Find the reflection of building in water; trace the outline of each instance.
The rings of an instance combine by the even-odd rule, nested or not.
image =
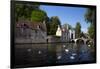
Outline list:
[[[63,26],[63,24],[60,28],[59,24],[56,32],[56,36],[60,36],[62,41],[67,42],[65,41],[70,41],[70,40],[75,38],[75,30],[71,29],[70,30],[68,24],[67,26]]]
[[[33,41],[34,42],[38,41],[39,43],[39,41],[42,42],[42,41],[45,42],[46,42],[47,32],[46,26],[45,22],[41,23],[42,22],[33,22],[26,20],[21,20],[16,23],[15,32],[15,37],[18,42],[22,42],[26,41],[27,39],[27,42],[31,42]],[[30,41],[29,41],[29,40],[30,40]],[[26,43],[26,42],[25,42],[25,43]]]

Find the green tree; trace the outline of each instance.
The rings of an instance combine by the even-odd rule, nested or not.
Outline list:
[[[39,5],[32,3],[33,4],[26,3],[24,4],[15,4],[15,17],[17,22],[19,18],[30,19],[32,11],[34,10],[38,10],[39,9]]]
[[[62,26],[67,29],[72,29],[72,26],[66,23]]]
[[[87,8],[87,10],[85,14],[85,20],[87,23],[91,23],[91,24],[95,23],[95,9],[93,8]]]
[[[47,16],[45,22],[46,20],[46,22],[47,34],[48,35],[50,35],[50,18],[48,17]]]
[[[82,32],[81,33],[80,37],[87,38],[86,33]]]
[[[31,16],[31,21],[42,22],[45,20],[46,20],[47,16],[46,12],[42,10],[33,10]]]
[[[90,23],[90,25],[88,29],[88,33],[90,37],[90,38],[94,39],[95,35],[95,29],[94,31],[95,27],[94,28],[95,24],[95,9],[93,8],[88,8],[85,15],[85,19],[87,23]]]
[[[94,25],[92,23],[88,29],[88,33],[91,39],[92,38],[93,39],[95,35]]]
[[[49,35],[55,35],[59,24],[60,27],[61,25],[61,23],[58,17],[59,16],[53,16],[52,18],[51,16],[50,22],[49,26],[50,24],[50,28]]]
[[[81,36],[81,26],[80,22],[78,22],[76,23],[75,32],[75,36],[76,38],[80,38]]]

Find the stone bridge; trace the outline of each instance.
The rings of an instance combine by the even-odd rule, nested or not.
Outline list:
[[[77,43],[81,43],[88,44],[88,42],[93,42],[93,40],[84,38],[75,38],[77,39],[72,39],[71,42]]]

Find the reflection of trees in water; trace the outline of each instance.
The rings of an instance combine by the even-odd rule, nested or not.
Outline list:
[[[49,60],[48,61],[53,64],[55,64],[57,59],[56,58],[56,45],[54,44],[51,45],[50,43],[48,46],[48,56]]]
[[[48,47],[48,56],[49,60],[48,58],[49,63],[54,64],[56,64],[59,58],[60,60],[62,58],[63,50],[62,44],[56,44],[58,43],[54,44],[49,44]]]
[[[91,50],[94,50],[94,48],[90,46],[89,48],[87,45],[86,45],[79,43],[81,44],[70,43],[66,43],[58,44],[60,43],[57,43],[53,44],[27,44],[17,45],[15,49],[16,63],[17,64],[21,65],[22,63],[22,65],[25,64],[42,65],[45,64],[53,64],[60,63],[59,61],[66,63],[71,61],[70,60],[77,62],[82,60],[81,59],[87,60],[85,59],[84,58],[84,54],[87,54],[88,58],[94,58],[95,60],[95,52]],[[68,57],[73,56],[76,58],[73,60]],[[60,56],[61,56],[60,59],[56,59]],[[67,49],[69,51],[64,51]],[[80,55],[82,55],[81,57],[80,59]],[[73,54],[75,55],[72,55]]]
[[[95,58],[95,51],[92,51],[96,49],[91,46],[93,45],[88,46],[87,44],[83,44],[79,43],[78,45],[77,43],[77,52],[79,61],[88,61],[86,62],[91,61],[93,61]]]
[[[24,65],[22,64],[28,65],[26,64],[36,66],[37,65],[41,65],[45,64],[47,59],[48,59],[47,56],[48,58],[47,53],[48,55],[47,49],[47,45],[45,44],[24,44],[20,45],[16,45],[15,52],[15,61],[16,65]]]

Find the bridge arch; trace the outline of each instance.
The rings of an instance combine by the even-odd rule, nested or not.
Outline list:
[[[71,42],[75,43],[79,43],[86,44],[90,43],[91,40],[82,38],[78,38],[76,39],[72,39]]]
[[[89,38],[86,42],[86,44],[89,44],[90,42]]]
[[[83,39],[77,39],[76,43],[80,43],[84,44],[85,43]]]
[[[75,40],[73,39],[70,41],[73,43],[75,43]]]
[[[88,39],[86,42],[86,44],[94,44],[93,40],[92,39]]]

